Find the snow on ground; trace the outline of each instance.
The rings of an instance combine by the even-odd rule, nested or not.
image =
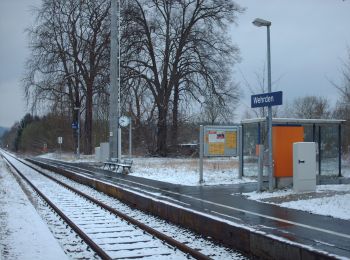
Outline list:
[[[140,177],[166,182],[191,186],[195,186],[199,185],[199,160],[191,158],[170,158],[148,157],[136,157],[131,159],[133,160],[132,173],[129,175]],[[241,179],[238,178],[238,158],[208,158],[204,159],[203,172],[204,185],[238,184],[239,183],[256,182],[254,178],[245,177]],[[73,154],[58,154],[50,153],[39,156],[42,158],[61,160],[71,162],[95,162],[93,156],[82,156],[78,161]]]
[[[46,153],[41,155],[40,155],[37,157],[43,158],[55,160],[59,160],[67,162],[82,163],[86,162],[87,163],[95,162],[95,158],[94,155],[80,155],[80,157],[78,160],[77,157],[74,153]]]
[[[291,190],[277,190],[271,193],[267,192],[258,193],[254,192],[242,194],[248,198],[266,203],[270,203],[285,207],[307,211],[312,213],[325,215],[350,220],[350,185],[319,185],[316,192],[312,193],[304,193],[298,194]],[[194,186],[199,185],[199,172],[198,159],[188,158],[151,158],[133,158],[134,161],[131,175],[170,183]],[[255,177],[245,177],[241,179],[238,178],[238,158],[205,158],[203,171],[204,185],[237,184],[242,184],[256,181]],[[346,158],[343,162],[342,174],[346,177],[350,177],[350,159]],[[75,160],[73,155],[62,154],[60,159],[73,162]],[[57,154],[48,154],[43,157],[54,159],[59,159]],[[94,158],[91,156],[80,159],[80,161],[93,162]],[[245,171],[251,173],[248,175],[256,175],[253,166],[251,170]]]
[[[49,259],[68,259],[46,225],[36,211],[16,181],[13,175],[8,171],[2,158],[0,156],[0,259]]]
[[[244,193],[243,195],[250,199],[273,204],[283,207],[306,211],[314,214],[318,214],[348,220],[350,220],[350,184],[343,184],[341,185],[318,185],[315,192],[309,192],[297,193],[290,189],[271,192],[258,192]]]
[[[191,186],[199,185],[199,168],[198,159],[162,158],[136,158],[135,157],[131,175],[166,182]],[[252,182],[256,181],[255,179],[249,178],[238,179],[238,161],[234,158],[213,158],[213,159],[204,159],[203,173],[204,185],[209,185],[232,184]]]

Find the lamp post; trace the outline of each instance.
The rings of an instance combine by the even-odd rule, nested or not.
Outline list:
[[[273,170],[272,149],[272,107],[268,105],[268,122],[267,126],[268,134],[268,157],[269,165],[268,169],[269,187],[269,191],[273,191]],[[256,18],[253,22],[254,25],[258,27],[263,27],[264,25],[267,29],[267,56],[268,76],[268,92],[271,93],[271,62],[270,41],[270,30],[271,22],[260,18]]]

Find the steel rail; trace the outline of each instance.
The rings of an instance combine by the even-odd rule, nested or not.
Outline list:
[[[207,260],[211,259],[209,256],[205,255],[174,239],[156,230],[133,218],[109,206],[104,203],[99,201],[92,197],[68,185],[48,175],[42,171],[22,161],[19,161],[22,163],[41,174],[68,189],[83,197],[88,200],[92,201],[92,202],[119,217],[134,225],[163,241],[173,246],[183,252],[197,259],[202,260]],[[18,160],[15,156],[14,158]]]
[[[103,259],[106,260],[111,260],[112,258],[101,248],[92,240],[72,221],[57,207],[50,200],[27,178],[5,157],[3,157],[12,168],[31,186],[40,197],[42,197],[45,201],[70,227],[83,239],[85,243],[89,245],[93,251]]]

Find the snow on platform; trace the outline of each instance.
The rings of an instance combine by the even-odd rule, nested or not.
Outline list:
[[[47,226],[43,221],[16,181],[13,175],[9,171],[3,159],[0,156],[0,259],[34,259],[38,260],[43,259],[68,259],[62,249],[49,230]]]
[[[350,218],[350,185],[318,185],[315,193],[303,193],[298,195],[290,189],[286,190],[275,190],[273,193],[267,192],[260,193],[254,192],[242,194],[250,199],[278,205],[284,207],[306,211],[311,213],[329,216],[349,220]],[[190,186],[199,186],[198,159],[190,158],[133,158],[134,161],[131,175],[159,181]],[[245,177],[238,179],[238,158],[222,158],[207,158],[204,162],[204,185],[213,185],[242,184],[250,182],[255,182],[256,178]],[[79,160],[75,160],[74,154],[61,154],[61,160],[72,162],[94,162],[93,157],[86,156]],[[342,173],[344,177],[350,178],[350,158],[346,158],[343,162]],[[60,159],[58,154],[47,154],[40,157],[51,159]]]
[[[297,193],[291,189],[279,190],[272,192],[256,192],[244,193],[243,195],[250,199],[263,202],[277,205],[283,207],[306,211],[312,213],[346,220],[350,220],[350,184],[340,184],[336,185],[317,185],[316,192],[307,192]]]

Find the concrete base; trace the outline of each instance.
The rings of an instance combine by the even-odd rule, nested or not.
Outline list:
[[[292,187],[293,183],[293,178],[291,177],[285,177],[283,178],[276,178],[276,188],[280,189],[288,187]]]
[[[296,186],[294,184],[293,189],[296,192],[314,192],[316,189],[316,179],[312,180],[304,180]]]

